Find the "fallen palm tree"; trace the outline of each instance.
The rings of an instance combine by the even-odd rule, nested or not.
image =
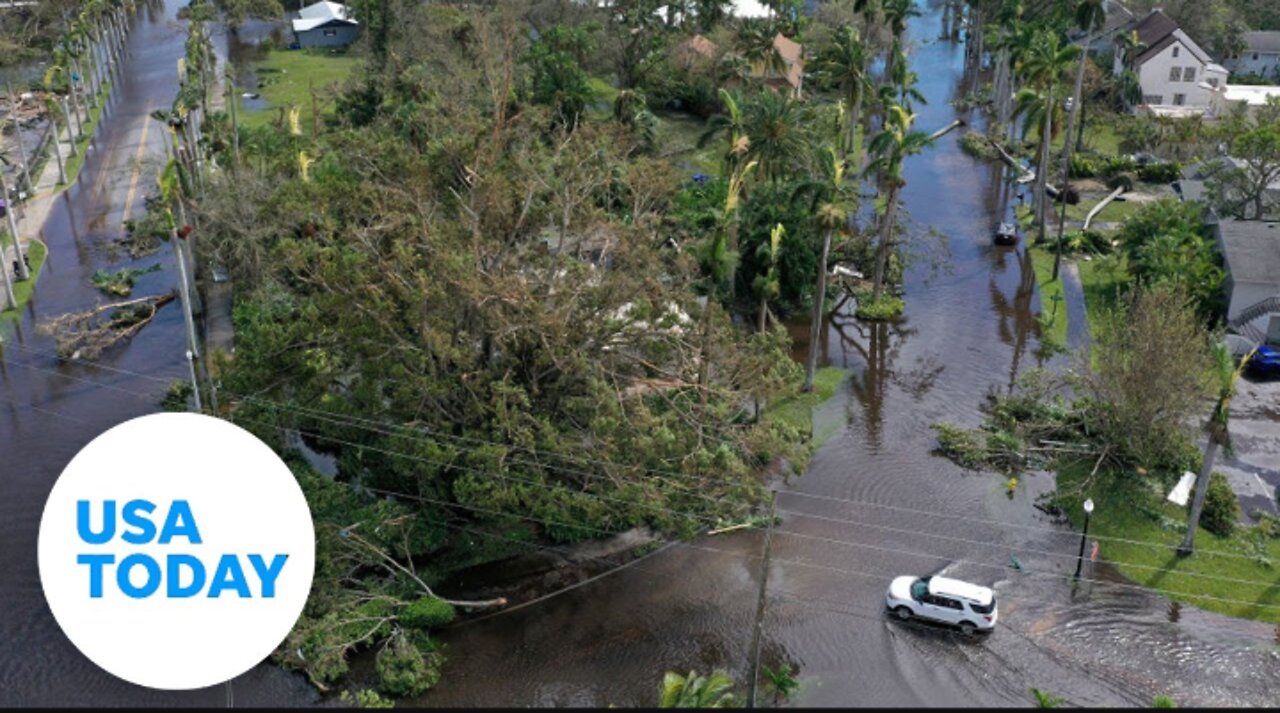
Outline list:
[[[152,321],[160,308],[176,299],[176,290],[164,294],[100,305],[91,309],[63,314],[41,323],[38,327],[39,333],[54,336],[58,355],[70,359],[96,359],[104,351],[117,343],[130,338]]]

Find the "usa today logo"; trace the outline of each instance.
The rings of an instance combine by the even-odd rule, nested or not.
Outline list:
[[[90,660],[119,678],[147,687],[172,690],[204,688],[234,678],[268,657],[290,632],[305,604],[314,572],[314,531],[306,501],[293,475],[275,453],[252,434],[224,420],[198,415],[165,413],[137,418],[110,429],[85,446],[65,468],[46,502],[39,535],[38,556],[42,585],[53,616],[69,639]]]

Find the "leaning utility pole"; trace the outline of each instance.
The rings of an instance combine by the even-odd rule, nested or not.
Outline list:
[[[34,193],[35,188],[30,175],[29,164],[24,144],[21,137],[20,128],[17,117],[17,111],[19,104],[19,97],[14,92],[11,85],[6,85],[7,90],[11,98],[11,106],[10,117],[12,122],[15,139],[18,147],[18,153],[20,160],[27,193]]]
[[[760,584],[751,647],[751,661],[750,676],[748,686],[748,707],[755,708],[756,704],[757,681],[759,676],[760,643],[763,627],[763,621],[766,599],[772,536],[774,525],[776,509],[776,491],[771,491],[768,525],[764,547]]]

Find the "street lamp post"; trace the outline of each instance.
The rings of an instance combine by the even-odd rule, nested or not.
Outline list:
[[[1085,516],[1084,524],[1081,538],[1078,556],[1077,568],[1075,572],[1074,579],[1079,579],[1081,573],[1090,517],[1094,507],[1093,501],[1087,498],[1083,505]]]

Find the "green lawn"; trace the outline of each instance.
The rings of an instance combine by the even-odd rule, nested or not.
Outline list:
[[[93,137],[106,104],[106,99],[110,94],[110,81],[102,84],[102,92],[97,107],[91,109],[89,119],[83,124],[83,133],[80,139],[76,142],[78,154],[74,156],[68,155],[64,157],[65,161],[64,165],[67,181],[60,189],[64,189],[74,183],[79,171],[82,166],[87,154],[87,148]]]
[[[1101,474],[1086,492],[1078,492],[1094,465],[1090,462],[1079,462],[1059,468],[1057,480],[1059,503],[1077,527],[1081,525],[1083,498],[1092,498],[1096,506],[1090,522],[1090,534],[1099,536],[1099,557],[1115,565],[1126,577],[1175,600],[1232,616],[1280,623],[1280,571],[1274,564],[1280,562],[1280,539],[1256,540],[1251,528],[1240,528],[1229,538],[1220,538],[1200,528],[1196,534],[1196,554],[1180,559],[1173,548],[1181,542],[1183,534],[1176,525],[1186,523],[1186,509],[1168,502],[1154,490],[1131,481],[1143,477],[1135,474]],[[1108,537],[1121,538],[1135,542],[1108,541]],[[1221,579],[1256,581],[1259,585]],[[1226,602],[1206,597],[1239,601]]]
[[[1110,117],[1102,116],[1091,116],[1086,126],[1084,138],[1084,150],[1106,155],[1116,155],[1121,153],[1119,146],[1120,140],[1114,129],[1115,123]],[[1065,137],[1063,132],[1058,135],[1051,144],[1054,148],[1055,155],[1060,156]]]
[[[1093,220],[1091,225],[1108,222],[1119,223],[1125,220],[1139,209],[1143,205],[1135,201],[1124,201],[1117,198],[1107,205]],[[1082,222],[1088,214],[1106,195],[1093,198],[1083,198],[1079,204],[1067,206],[1066,215],[1068,221]]]
[[[14,291],[18,304],[17,309],[7,309],[0,312],[0,318],[17,318],[34,291],[36,283],[41,272],[47,253],[47,248],[44,243],[38,240],[32,240],[28,246],[28,253],[31,277],[27,281],[14,282]]]
[[[1063,296],[1063,286],[1061,278],[1053,281],[1052,275],[1055,256],[1051,247],[1028,247],[1031,252],[1032,259],[1040,294],[1041,314],[1041,326],[1045,329],[1044,340],[1051,343],[1065,346],[1067,339],[1067,310]],[[1055,297],[1057,301],[1056,311],[1054,305]]]
[[[1130,281],[1124,257],[1118,254],[1113,256],[1098,258],[1088,261],[1080,260],[1076,262],[1081,281],[1085,300],[1087,316],[1091,334],[1097,334],[1100,328],[1101,316],[1114,307],[1118,300],[1120,289]]]
[[[834,396],[836,388],[846,375],[844,370],[834,367],[826,367],[818,370],[815,375],[814,391],[809,393],[798,393],[792,396],[775,401],[766,406],[762,418],[769,420],[782,421],[805,433],[809,432],[812,422],[812,409]]]
[[[355,57],[345,54],[333,54],[320,50],[274,50],[264,60],[253,65],[262,87],[258,90],[268,105],[266,109],[258,111],[242,110],[239,119],[243,126],[250,127],[266,125],[278,116],[277,108],[300,107],[300,122],[305,132],[310,125],[313,105],[312,88],[316,91],[316,104],[322,114],[333,107],[322,91],[331,85],[345,80],[351,73],[357,61]]]

